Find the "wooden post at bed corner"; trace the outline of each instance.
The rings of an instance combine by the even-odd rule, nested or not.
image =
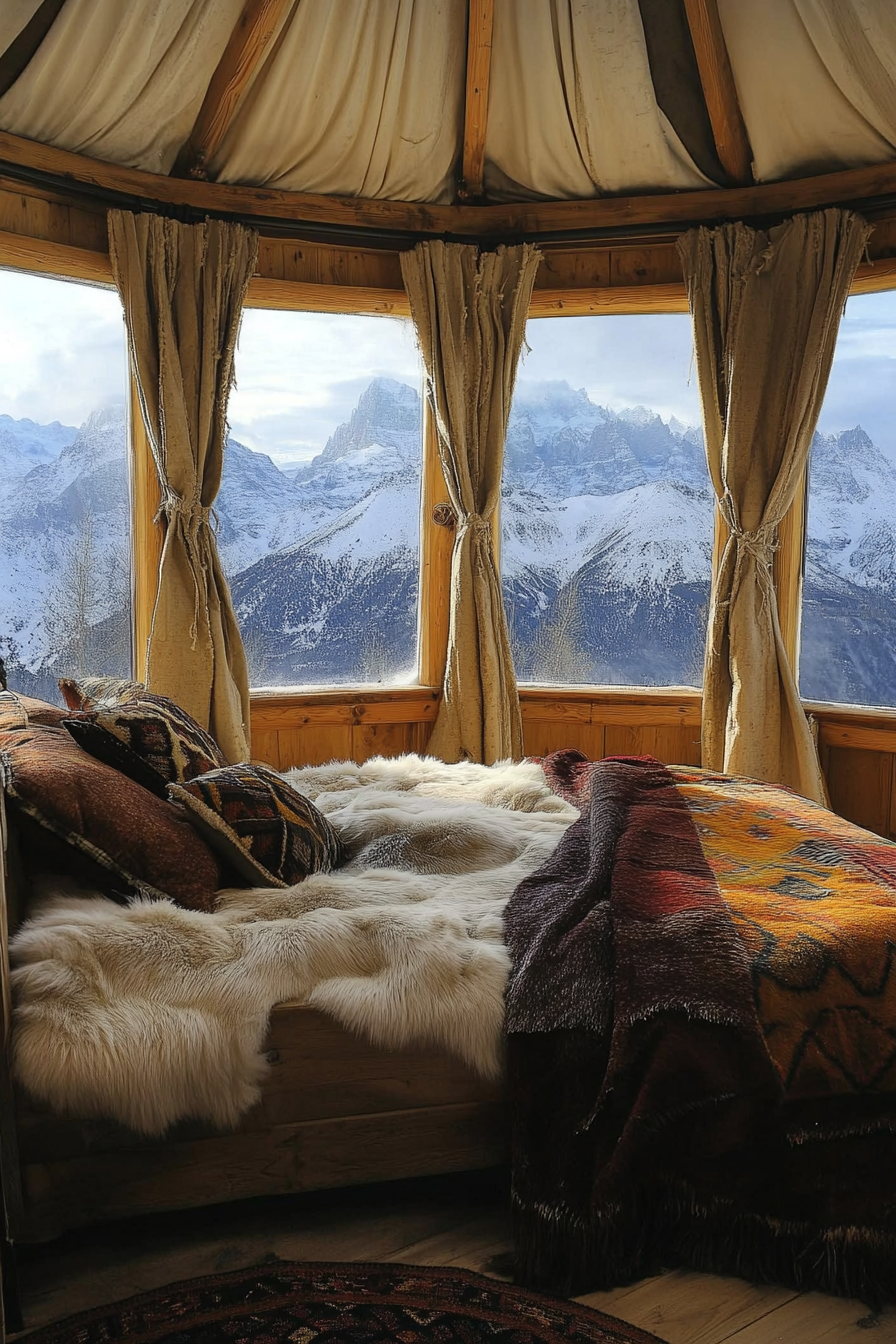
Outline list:
[[[19,900],[11,900],[11,885],[19,880],[14,871],[16,850],[6,811],[4,793],[0,787],[0,1213],[3,1217],[0,1232],[0,1341],[5,1340],[7,1332],[22,1329],[17,1287],[14,1248],[11,1236],[22,1205],[21,1182],[14,1104],[8,1052],[12,1009],[8,947],[10,906],[19,909]]]

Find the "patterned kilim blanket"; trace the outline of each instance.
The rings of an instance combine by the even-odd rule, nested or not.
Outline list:
[[[568,1293],[608,1287],[677,1265],[839,1292],[878,1302],[896,1294],[896,847],[781,788],[637,757],[591,762],[573,751],[556,753],[542,763],[555,789],[583,810],[550,859],[518,888],[505,911],[505,934],[513,965],[507,995],[508,1066],[513,1110],[513,1194],[518,1278],[526,1284]]]

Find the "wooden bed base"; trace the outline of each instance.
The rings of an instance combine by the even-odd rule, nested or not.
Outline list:
[[[0,1079],[0,1161],[8,1238],[13,1242],[44,1241],[86,1224],[144,1213],[188,1208],[253,1197],[484,1168],[507,1160],[506,1119],[499,1086],[485,1082],[446,1054],[428,1049],[389,1052],[372,1047],[314,1009],[292,1002],[274,1009],[267,1046],[271,1068],[260,1101],[231,1133],[188,1121],[177,1125],[162,1139],[146,1139],[110,1121],[65,1118],[33,1102],[11,1082],[6,1046],[11,1018],[7,930],[17,924],[28,880],[17,857],[14,829],[0,793],[4,862],[0,870],[0,972],[3,994],[3,1055]]]

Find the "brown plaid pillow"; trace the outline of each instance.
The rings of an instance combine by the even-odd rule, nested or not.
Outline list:
[[[185,711],[168,698],[141,689],[134,683],[118,683],[131,698],[117,704],[106,696],[83,696],[82,700],[88,707],[63,719],[63,725],[85,751],[131,778],[160,797],[166,797],[166,786],[193,778],[225,765],[227,761],[210,735]]]
[[[283,887],[293,885],[312,873],[331,870],[343,861],[342,843],[332,826],[313,804],[266,766],[243,764],[221,768],[182,784],[169,785],[168,796],[187,807],[201,835],[252,885]]]
[[[102,891],[119,899],[136,891],[157,897],[166,895],[185,907],[207,911],[214,908],[216,889],[221,885],[218,858],[191,824],[183,809],[160,799],[82,750],[63,728],[34,724],[0,730],[0,785],[6,792],[11,805],[39,827],[49,840],[34,857],[83,880],[86,860]]]

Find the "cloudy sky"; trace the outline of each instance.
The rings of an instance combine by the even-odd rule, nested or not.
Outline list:
[[[306,459],[320,450],[337,425],[347,419],[371,377],[387,376],[420,386],[420,364],[409,322],[396,319],[248,310],[244,315],[237,360],[237,385],[229,405],[233,436],[282,464]],[[82,423],[93,408],[125,397],[125,342],[119,300],[113,291],[0,270],[0,413],[43,422]],[[700,420],[688,316],[659,316],[545,319],[530,322],[519,377],[528,381],[564,379],[598,403],[616,409],[640,404],[692,424]],[[882,449],[896,461],[896,293],[854,297],[848,303],[820,425],[826,433],[861,424]]]

